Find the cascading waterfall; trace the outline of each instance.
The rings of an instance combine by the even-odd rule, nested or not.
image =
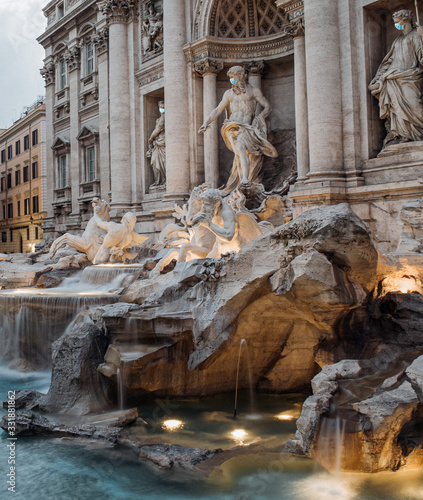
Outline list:
[[[58,289],[44,290],[24,289],[0,292],[0,352],[3,360],[13,362],[26,360],[28,369],[40,369],[47,368],[51,363],[51,344],[61,336],[72,321],[85,307],[117,302],[118,298],[112,294],[88,294],[65,292],[59,293]]]
[[[139,274],[143,271],[143,264],[134,264],[130,265],[124,264],[105,264],[103,265],[88,266],[83,271],[80,282],[81,284],[96,285],[106,285],[112,283],[118,287],[122,282],[125,279],[130,275]]]
[[[237,415],[237,407],[238,391],[239,379],[240,365],[242,353],[242,347],[245,346],[245,349],[247,365],[249,386],[250,400],[250,414],[254,415],[254,395],[253,380],[252,375],[250,358],[247,341],[243,337],[240,342],[238,354],[237,369],[236,376],[235,391],[234,414],[235,419]]]

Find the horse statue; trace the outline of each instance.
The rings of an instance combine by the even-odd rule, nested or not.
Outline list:
[[[169,253],[160,260],[153,275],[160,273],[174,258],[178,262],[184,262],[198,258],[218,258],[223,254],[230,252],[238,252],[246,245],[259,236],[273,229],[272,225],[266,222],[258,223],[253,214],[246,212],[236,212],[232,207],[228,197],[224,198],[220,190],[211,188],[206,184],[194,188],[189,199],[185,216],[186,228],[173,224],[167,225],[159,236],[159,241],[171,248]]]
[[[65,234],[56,239],[51,246],[50,251],[50,258],[54,257],[58,249],[66,245],[77,250],[78,251],[86,254],[89,261],[93,262],[98,251],[103,243],[104,236],[106,235],[106,230],[98,226],[94,215],[89,221],[82,235],[79,236],[68,233]],[[91,202],[97,216],[102,220],[106,222],[110,221],[110,206],[105,200],[101,200],[96,196]]]

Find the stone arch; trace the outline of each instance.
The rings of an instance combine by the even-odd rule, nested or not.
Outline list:
[[[94,23],[87,22],[89,23],[85,23],[79,28],[78,33],[78,37],[84,37],[87,35],[92,34],[95,28]]]
[[[68,48],[64,42],[59,42],[54,48],[52,53],[53,55],[57,55],[61,53],[62,52]]]

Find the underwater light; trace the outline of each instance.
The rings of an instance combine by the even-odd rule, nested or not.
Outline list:
[[[173,419],[175,420],[167,420],[164,422],[163,423],[163,428],[167,429],[165,430],[173,431],[178,429],[182,427],[183,426],[183,422],[179,420]]]
[[[281,413],[275,416],[278,420],[285,421],[293,420],[296,418],[293,415]]]
[[[239,443],[237,444],[243,445],[243,441],[244,439],[248,434],[245,430],[241,429],[237,429],[233,431],[230,434],[235,441]]]

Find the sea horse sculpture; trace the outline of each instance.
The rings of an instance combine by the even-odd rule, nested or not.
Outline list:
[[[85,230],[81,236],[79,236],[68,233],[61,236],[54,241],[50,249],[50,257],[54,257],[59,248],[65,245],[67,245],[82,253],[86,254],[89,261],[93,262],[98,251],[103,243],[104,236],[106,235],[106,230],[98,226],[95,217],[92,217],[88,223]],[[107,202],[96,197],[92,201],[92,205],[95,212],[100,219],[106,222],[110,221],[110,207]]]
[[[193,189],[188,204],[187,212],[185,218],[187,226],[186,230],[175,224],[171,224],[162,231],[159,240],[168,245],[171,249],[167,255],[159,262],[153,274],[160,272],[175,258],[178,262],[185,262],[197,258],[218,258],[223,254],[230,252],[238,252],[255,238],[272,229],[272,225],[266,222],[258,223],[253,214],[246,212],[238,213],[232,208],[228,197],[223,198],[221,190],[211,189],[206,183]],[[183,239],[181,232],[185,232]]]

